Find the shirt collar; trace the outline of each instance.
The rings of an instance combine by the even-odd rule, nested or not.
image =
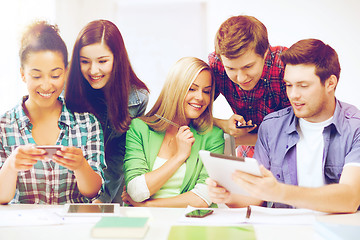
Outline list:
[[[290,115],[291,117],[287,119],[288,128],[286,128],[286,133],[288,134],[292,134],[293,132],[297,132],[297,127],[298,119],[295,115],[293,111],[293,110],[292,106],[290,106],[286,109],[287,111]]]
[[[265,58],[264,66],[262,74],[260,78],[261,82],[262,81],[268,77],[270,70],[271,66],[273,66],[273,64],[275,56],[273,52],[272,53],[270,46],[268,49],[268,52]]]
[[[335,99],[336,103],[336,105],[334,113],[333,118],[330,125],[334,125],[335,130],[341,135],[342,135],[343,130],[341,127],[343,124],[343,118],[341,118],[342,112],[343,110],[341,102],[339,100]],[[350,112],[347,112],[343,113],[345,118],[351,117],[352,114]]]
[[[31,126],[31,124],[30,120],[26,114],[23,108],[23,105],[28,98],[28,95],[27,95],[23,97],[21,102],[15,107],[15,120],[16,118],[19,125],[19,129],[22,130],[27,126]]]
[[[15,117],[18,121],[19,125],[19,129],[22,130],[28,126],[31,127],[32,125],[29,118],[28,117],[25,112],[23,105],[28,98],[29,96],[27,95],[23,97],[21,102],[15,107]],[[62,111],[59,119],[58,124],[60,128],[64,125],[66,125],[72,128],[75,126],[74,116],[69,110],[66,106],[65,103],[64,98],[59,96],[57,101],[61,102],[62,106]]]
[[[341,126],[343,121],[342,120],[340,116],[341,114],[342,109],[341,102],[336,99],[336,105],[333,117],[329,125],[328,126],[329,128],[332,124],[334,126],[336,130],[340,135],[342,134],[342,130]],[[296,131],[297,131],[298,118],[295,115],[291,106],[289,107],[288,108],[288,112],[291,112],[291,118],[289,118],[288,122],[288,126],[289,126],[286,131],[289,135],[290,134]],[[345,117],[350,117],[351,113],[346,112],[345,115]]]

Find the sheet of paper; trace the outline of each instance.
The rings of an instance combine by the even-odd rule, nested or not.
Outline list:
[[[25,226],[43,226],[48,225],[71,224],[85,224],[94,223],[98,222],[101,218],[100,216],[83,216],[71,216],[73,217],[64,216],[64,210],[63,206],[59,206],[59,208],[52,208],[30,209],[15,210],[3,211],[1,212],[0,223],[0,227]]]
[[[50,225],[64,224],[64,219],[58,215],[56,209],[23,209],[25,210],[20,210],[2,211],[0,221],[0,227],[19,226],[29,226]]]
[[[185,214],[195,209],[194,207],[188,206],[179,220],[180,223],[188,224],[211,225],[226,225],[246,223],[251,224],[255,223],[262,224],[305,224],[310,225],[314,223],[316,217],[324,213],[322,213],[304,209],[280,209],[268,208],[256,206],[251,206],[251,215],[249,219],[245,219],[247,208],[232,208],[234,209],[226,208],[211,208],[214,212],[214,213],[204,218],[191,218],[185,217]]]

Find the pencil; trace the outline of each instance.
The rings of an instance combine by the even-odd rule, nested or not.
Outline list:
[[[154,114],[155,116],[159,118],[172,125],[178,128],[180,128],[180,125],[177,124],[172,121],[161,116],[157,114]]]
[[[251,207],[249,206],[247,206],[246,219],[250,219],[251,213]]]

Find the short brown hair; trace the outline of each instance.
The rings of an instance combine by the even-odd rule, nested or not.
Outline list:
[[[222,55],[230,59],[236,58],[242,55],[247,51],[253,49],[255,50],[255,53],[263,57],[265,53],[269,46],[268,35],[267,30],[264,24],[254,17],[243,15],[235,16],[228,19],[222,24],[216,34],[215,39],[215,51],[217,55]]]
[[[283,52],[281,56],[281,60],[286,64],[296,65],[300,64],[304,64],[315,65],[315,73],[320,79],[323,85],[331,75],[335,75],[339,79],[341,70],[339,61],[338,56],[335,50],[331,47],[320,40],[316,39],[305,39],[297,42],[290,47],[287,51]]]

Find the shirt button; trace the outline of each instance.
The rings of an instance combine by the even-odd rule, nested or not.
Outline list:
[[[288,145],[286,145],[286,149],[288,149]]]
[[[280,174],[278,174],[276,175],[279,180],[280,178]]]
[[[249,109],[252,109],[252,106],[249,106]]]
[[[264,78],[264,82],[268,81],[266,80],[268,79]]]

